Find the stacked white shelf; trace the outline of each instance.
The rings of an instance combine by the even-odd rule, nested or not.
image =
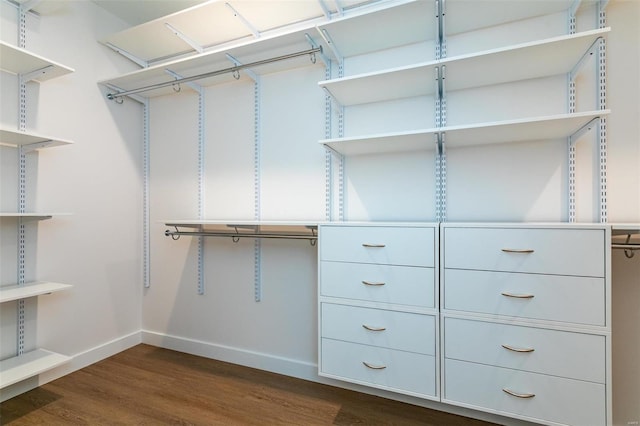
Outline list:
[[[605,28],[562,36],[438,60],[425,63],[346,77],[319,82],[319,86],[330,92],[337,102],[345,106],[376,102],[390,101],[406,97],[433,94],[436,89],[434,79],[435,67],[446,66],[446,88],[450,91],[486,86],[569,73],[596,42],[611,30]],[[446,135],[446,142],[448,147],[562,138],[566,138],[589,124],[592,120],[608,114],[608,109],[548,116],[440,127],[385,134],[367,135],[321,140],[322,144],[345,155],[386,152],[435,149],[434,136],[440,133]]]
[[[0,41],[0,69],[4,72],[20,76],[22,83],[33,81],[40,83],[72,73],[73,69],[24,49]],[[69,361],[70,357],[43,349],[37,348],[0,361],[0,388],[5,388],[59,366]],[[20,149],[24,153],[34,150],[70,144],[71,140],[43,135],[30,131],[24,132],[12,129],[2,128],[0,132],[0,145]],[[5,285],[0,288],[0,303],[13,302],[70,289],[72,285],[53,282],[27,282],[20,285]],[[0,218],[6,218],[23,223],[28,220],[46,220],[53,217],[54,213],[34,212],[1,212]]]

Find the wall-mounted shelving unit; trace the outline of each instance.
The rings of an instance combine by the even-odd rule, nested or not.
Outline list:
[[[19,122],[15,129],[0,128],[0,145],[17,149],[19,165],[18,212],[0,212],[0,217],[16,221],[18,229],[17,266],[17,284],[1,285],[0,290],[0,303],[16,303],[18,316],[16,322],[17,348],[16,355],[0,361],[0,388],[6,388],[70,361],[70,357],[33,346],[38,343],[33,339],[26,343],[25,330],[25,299],[70,289],[72,285],[52,282],[31,282],[25,280],[25,251],[26,239],[25,224],[30,221],[50,220],[55,214],[40,212],[27,212],[26,203],[26,183],[27,177],[26,154],[40,149],[70,144],[71,141],[61,138],[47,136],[26,130],[26,83],[40,83],[72,73],[74,69],[33,53],[23,48],[0,42],[0,71],[7,73],[17,75],[20,88],[20,101]],[[20,5],[18,13],[21,26],[25,26],[24,15],[29,11]],[[25,27],[20,34],[20,45],[24,44]]]

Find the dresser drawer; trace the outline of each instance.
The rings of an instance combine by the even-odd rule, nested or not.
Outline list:
[[[321,361],[320,374],[326,376],[403,393],[417,395],[436,396],[435,356],[425,355],[339,341],[323,338],[321,342]]]
[[[444,229],[444,267],[449,268],[501,271],[601,277],[605,276],[605,231],[597,229],[547,229],[487,228],[458,228],[452,227]]]
[[[556,376],[601,383],[605,383],[606,349],[605,336],[552,330],[446,317],[444,321],[444,349],[446,358],[515,369]]]
[[[435,316],[376,309],[366,308],[335,304],[321,303],[321,337],[333,339],[431,355],[435,355]]]
[[[508,273],[449,269],[444,269],[444,294],[443,303],[445,309],[499,315],[600,326],[605,326],[605,278],[599,278]]]
[[[606,425],[606,396],[605,385],[595,383],[557,377],[447,359],[445,361],[443,402],[460,403],[468,407],[524,418],[533,421],[553,422],[571,425]],[[520,394],[521,397],[510,395],[505,390]]]
[[[435,268],[397,266],[356,263],[330,262],[323,261],[320,265],[320,294],[323,296],[424,307],[435,308]]]
[[[334,261],[399,265],[434,267],[435,263],[435,232],[434,228],[416,227],[353,226],[325,226],[320,228],[320,261]]]

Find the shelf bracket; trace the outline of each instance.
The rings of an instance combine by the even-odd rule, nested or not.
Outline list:
[[[126,95],[126,96],[135,101],[143,105],[146,105],[147,101],[147,100],[139,95],[133,94],[129,94],[131,95]],[[121,88],[112,84],[106,84],[106,87],[113,90],[117,92],[122,92],[125,90]],[[114,100],[116,103],[121,104],[123,103],[123,97],[121,96],[115,96],[110,100]],[[117,100],[119,99],[120,101]]]
[[[243,16],[229,3],[227,2],[226,1],[225,6],[231,10],[234,16],[234,17],[238,18],[249,31],[253,34],[255,38],[259,38],[261,35],[259,31]]]
[[[51,145],[54,141],[52,140],[45,140],[47,141],[42,141],[34,143],[28,144],[22,146],[23,150],[23,153],[28,153],[38,149],[45,148]]]
[[[326,19],[331,19],[331,13],[324,0],[317,0],[321,8]]]
[[[588,58],[596,54],[599,46],[600,40],[602,40],[602,37],[598,37],[591,45],[572,69],[569,73],[570,80],[575,80],[576,76]]]
[[[165,27],[169,29],[172,33],[182,40],[200,54],[204,52],[204,48],[198,43],[168,23],[164,23]]]
[[[37,70],[32,71],[27,73],[21,74],[22,81],[25,83],[35,80],[45,74],[54,69],[54,65],[49,65],[47,66]]]
[[[330,66],[330,59],[320,50],[316,55],[320,57],[321,61],[326,65],[324,66]],[[315,49],[320,48],[320,47],[317,42],[316,43],[308,33],[305,33],[305,37],[312,48]]]
[[[259,78],[259,76],[253,71],[247,68],[243,68],[243,70],[254,82],[258,82]],[[240,67],[244,64],[231,55],[227,53],[226,55],[225,53],[226,58],[231,62],[232,62],[235,67]],[[239,71],[236,72],[238,73],[234,73],[234,76],[237,75],[236,79],[239,79]]]
[[[189,87],[195,91],[200,94],[202,93],[202,86],[194,82],[187,82],[183,84],[185,84]],[[176,79],[179,82],[175,83],[179,86],[181,84],[179,80],[183,79],[183,76],[171,70],[165,68],[165,72]],[[181,91],[178,88],[177,92]]]
[[[20,8],[23,13],[29,12],[36,7],[43,1],[41,0],[30,0],[20,3]]]
[[[117,53],[121,55],[130,60],[138,65],[143,68],[147,68],[150,64],[148,62],[136,56],[131,53],[116,46],[108,42],[104,44],[113,50]]]
[[[319,30],[322,38],[332,51],[335,58],[339,63],[343,63],[343,56],[342,56],[330,35],[326,29],[321,29],[323,30]]]

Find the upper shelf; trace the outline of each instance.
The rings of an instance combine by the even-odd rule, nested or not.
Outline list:
[[[319,86],[328,90],[339,103],[346,106],[435,93],[436,86],[435,67],[445,66],[446,90],[457,90],[562,74],[570,72],[598,39],[606,37],[611,28],[604,28],[532,42],[429,62],[319,82]]]
[[[18,75],[29,75],[31,80],[35,80],[41,82],[74,72],[73,69],[18,47],[13,46],[4,42],[0,41],[0,69],[7,72]]]
[[[309,28],[325,19],[327,15],[335,15],[338,10],[328,2],[306,1],[288,1],[250,2],[238,0],[214,0],[184,10],[131,28],[105,38],[103,43],[112,45],[149,64],[174,58],[180,55],[198,53],[198,48],[209,49],[236,43],[244,43],[270,36],[270,32],[276,32],[286,26],[303,23]],[[347,10],[372,1],[367,0],[350,0],[342,3]]]
[[[318,31],[325,35],[333,42],[335,50],[343,57],[355,56],[382,50],[436,39],[437,31],[437,23],[434,0],[418,0],[420,1],[387,2],[386,7],[373,11],[363,10],[369,13],[362,13],[337,19],[318,25]],[[329,49],[326,53],[331,54],[334,49]]]
[[[459,147],[505,143],[512,143],[541,140],[564,139],[574,134],[600,117],[609,114],[609,110],[595,111],[511,120],[427,129],[414,131],[321,140],[320,143],[344,155],[357,155],[379,153],[417,151],[428,151],[436,148],[435,137],[441,134],[447,147],[452,148]]]
[[[13,130],[3,129],[0,128],[0,145],[5,145],[17,147],[20,146],[31,147],[35,149],[65,145],[73,143],[72,141],[37,134],[30,132],[22,132]]]

